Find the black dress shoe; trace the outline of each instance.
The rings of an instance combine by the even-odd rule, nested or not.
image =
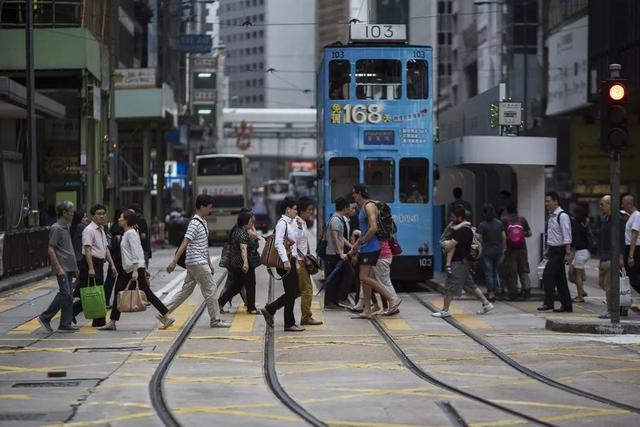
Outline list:
[[[546,311],[553,310],[553,306],[543,305],[537,308],[538,311]]]
[[[559,307],[561,308],[557,309],[553,309],[553,312],[560,313],[565,312],[570,313],[572,312],[572,308]]]

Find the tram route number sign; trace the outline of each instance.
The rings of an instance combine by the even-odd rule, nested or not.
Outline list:
[[[499,125],[504,126],[520,126],[522,121],[521,113],[522,111],[521,103],[517,102],[499,102]]]
[[[401,25],[397,24],[393,25],[377,24],[366,24],[352,23],[350,26],[350,40],[354,42],[402,42],[407,40],[406,29],[406,25]]]

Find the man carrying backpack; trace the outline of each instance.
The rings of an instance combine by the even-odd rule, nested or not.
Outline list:
[[[530,271],[526,241],[525,238],[532,235],[531,230],[526,218],[518,215],[515,203],[511,202],[506,206],[506,216],[502,219],[507,239],[507,243],[504,262],[506,285],[509,292],[509,297],[512,301],[518,297],[518,278],[520,279],[521,289],[520,296],[527,299],[530,295],[530,287],[531,287],[529,275]]]
[[[544,303],[537,311],[572,312],[572,302],[568,286],[565,267],[571,261],[571,249],[572,239],[571,220],[569,214],[559,206],[559,195],[555,192],[549,192],[545,197],[545,204],[548,214],[546,239],[548,260],[543,273],[544,293]],[[554,309],[554,292],[556,288],[561,304],[560,309]]]
[[[453,234],[450,240],[444,240],[442,244],[447,254],[452,253],[452,256],[446,258],[451,259],[451,265],[447,265],[448,272],[444,288],[444,300],[443,309],[437,312],[432,313],[433,317],[445,318],[451,315],[449,309],[451,302],[455,296],[460,296],[463,288],[474,293],[482,302],[482,307],[476,314],[484,314],[494,309],[493,304],[487,300],[482,292],[473,282],[470,275],[471,261],[471,249],[474,237],[474,232],[470,226],[464,225],[457,227],[465,222],[465,216],[466,212],[464,207],[460,205],[454,208],[451,215],[453,224]]]

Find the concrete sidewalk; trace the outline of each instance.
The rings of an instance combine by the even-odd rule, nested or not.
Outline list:
[[[0,292],[3,292],[35,282],[41,280],[45,279],[52,274],[50,265],[39,269],[33,270],[29,272],[21,274],[6,277],[0,280]]]

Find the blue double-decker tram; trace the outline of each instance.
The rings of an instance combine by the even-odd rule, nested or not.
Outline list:
[[[318,216],[326,223],[335,209],[334,201],[339,197],[351,198],[352,185],[361,182],[367,185],[372,199],[386,202],[391,208],[398,230],[396,237],[403,250],[402,255],[394,257],[392,268],[392,279],[406,281],[423,281],[433,276],[432,197],[433,142],[432,121],[432,48],[425,46],[410,46],[405,43],[404,26],[351,24],[351,44],[325,46],[318,77],[319,169],[319,197],[321,208]]]

